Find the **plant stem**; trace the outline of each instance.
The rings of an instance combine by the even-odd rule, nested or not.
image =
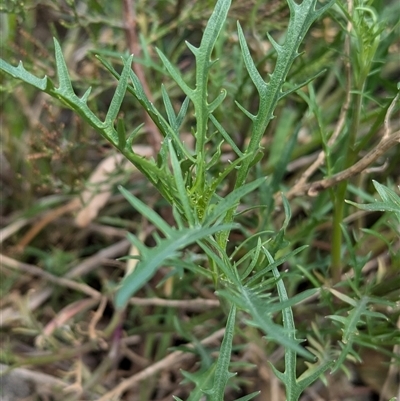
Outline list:
[[[344,214],[345,200],[348,181],[347,179],[339,184],[334,196],[334,205],[333,224],[331,256],[332,261],[331,268],[331,276],[334,285],[341,280],[342,269],[343,270],[341,249],[342,243],[342,229],[341,225],[343,220]],[[356,152],[354,152],[356,137],[359,127],[362,102],[362,87],[354,96],[352,121],[348,138],[345,148],[346,156],[344,169],[348,168],[354,164],[356,157]]]

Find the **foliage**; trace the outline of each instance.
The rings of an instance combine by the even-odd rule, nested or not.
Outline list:
[[[161,63],[153,60],[146,51],[140,59],[123,54],[121,71],[107,60],[107,52],[98,51],[96,56],[102,65],[118,82],[105,110],[98,112],[91,89],[77,88],[58,40],[53,39],[58,85],[47,76],[39,78],[20,62],[17,67],[0,58],[0,70],[56,99],[75,113],[139,170],[170,206],[172,218],[166,218],[122,186],[118,189],[135,211],[156,228],[147,244],[138,232],[127,235],[134,252],[124,259],[135,263],[118,285],[111,282],[106,291],[113,292],[114,315],[105,332],[115,335],[121,331],[123,313],[130,313],[129,301],[140,291],[149,291],[150,285],[165,266],[172,266],[168,279],[204,278],[219,298],[223,309],[228,311],[224,336],[216,361],[210,362],[202,349],[202,368],[195,373],[183,370],[184,378],[195,386],[187,399],[219,401],[236,382],[232,361],[235,335],[240,328],[254,328],[272,344],[283,347],[285,358],[283,370],[278,361],[272,369],[278,379],[285,385],[287,401],[297,401],[303,392],[328,371],[346,370],[346,363],[357,359],[360,347],[382,348],[395,344],[399,337],[398,330],[394,330],[396,315],[388,316],[382,310],[387,307],[395,308],[395,290],[385,290],[375,276],[369,284],[363,277],[362,269],[370,256],[359,251],[371,237],[382,238],[382,225],[379,221],[357,241],[358,232],[348,233],[345,203],[370,212],[390,212],[400,221],[400,197],[388,187],[372,181],[383,201],[367,204],[345,200],[349,193],[368,200],[369,194],[352,183],[350,177],[361,172],[356,170],[360,150],[369,145],[383,125],[387,137],[399,135],[391,132],[390,119],[396,108],[397,91],[387,83],[388,98],[369,101],[378,86],[377,65],[388,52],[396,32],[375,10],[373,4],[357,0],[353,9],[332,0],[320,7],[315,0],[287,0],[290,16],[283,41],[267,34],[271,49],[260,61],[251,55],[253,50],[241,24],[237,22],[237,65],[231,66],[223,60],[231,0],[218,0],[197,46],[185,41],[194,67],[194,74],[183,74],[172,48],[180,48],[178,42],[155,50]],[[298,185],[286,181],[289,163],[319,148],[323,149],[316,167],[300,179],[320,169],[323,174],[312,205],[307,200],[301,205],[306,215],[298,228],[292,222],[292,210],[300,207],[294,200],[313,188],[306,183],[296,193],[287,188]],[[130,93],[161,134],[160,148],[152,158],[144,158],[133,146],[142,140],[145,123],[137,125],[123,106]],[[328,9],[337,29],[331,48],[314,53],[312,49],[313,62],[307,65],[301,47],[310,28]],[[317,342],[299,311],[308,299],[321,299],[320,315],[327,317]],[[154,89],[157,102],[150,98],[138,73],[132,69],[132,61],[156,71],[166,83]],[[347,81],[342,80],[339,64],[327,71],[320,68],[344,40]],[[312,244],[321,232],[321,225],[332,220],[331,254],[313,250]],[[295,148],[302,128],[310,133],[307,146]],[[387,240],[394,264],[400,259],[389,235]],[[332,188],[326,184],[342,172],[350,172]],[[247,137],[239,141],[234,126],[246,127]],[[190,129],[194,143],[193,148],[186,145],[183,133]],[[385,331],[377,335],[375,321],[385,321]],[[259,393],[250,392],[237,400],[251,400]],[[233,68],[238,82],[229,82],[227,75]],[[141,39],[145,49],[150,44],[151,33]],[[261,205],[242,209],[241,204],[252,205],[252,196]],[[339,96],[348,97],[342,109],[337,106]],[[256,209],[256,223],[252,223],[244,217],[250,215]],[[232,244],[231,238],[238,232],[243,241]],[[386,140],[376,146],[391,152]],[[339,92],[333,90],[331,81],[339,82]],[[11,92],[15,89],[6,81],[5,91]],[[299,360],[306,362],[299,375]],[[266,164],[261,161],[265,153],[270,157]],[[298,332],[307,337],[307,342],[298,338]],[[331,332],[338,344],[331,345]],[[389,226],[399,233],[396,222]],[[226,161],[227,147],[232,161]],[[287,195],[276,196],[278,191],[285,191]],[[348,268],[351,276],[342,276]]]

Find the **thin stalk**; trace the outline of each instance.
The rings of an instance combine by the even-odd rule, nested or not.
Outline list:
[[[333,223],[332,239],[331,258],[332,262],[331,267],[331,273],[333,284],[338,283],[341,279],[343,267],[341,254],[342,240],[342,229],[341,225],[343,221],[344,217],[345,199],[347,190],[348,180],[344,180],[338,186],[337,191],[334,192],[334,200]],[[356,153],[354,150],[356,138],[360,123],[360,118],[362,103],[362,91],[364,84],[361,89],[354,96],[353,116],[348,139],[346,147],[345,145],[346,159],[344,169],[346,169],[353,165],[356,159]]]
[[[205,87],[201,86],[202,90],[201,98],[204,99],[200,107],[196,108],[195,106],[196,124],[197,122],[196,130],[197,128],[196,137],[196,169],[197,167],[195,182],[193,186],[192,191],[200,191],[204,189],[205,177],[205,149],[207,130],[207,124],[209,117],[209,112],[206,105],[207,91],[205,90],[207,83],[201,84],[206,86]]]

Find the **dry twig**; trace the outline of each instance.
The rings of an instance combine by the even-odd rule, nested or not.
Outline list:
[[[140,382],[154,375],[164,369],[169,369],[173,365],[179,362],[181,363],[194,357],[194,355],[190,353],[179,351],[175,351],[167,356],[163,359],[144,369],[138,373],[124,380],[112,390],[101,397],[98,401],[109,401],[119,397],[126,391]],[[224,328],[217,331],[208,337],[201,341],[201,344],[206,345],[211,344],[215,341],[220,339],[225,334],[225,330]],[[189,343],[185,345],[188,348],[193,348],[193,345]]]
[[[216,308],[220,306],[220,302],[218,300],[204,299],[203,298],[182,300],[177,300],[157,298],[146,298],[146,299],[134,297],[129,300],[130,304],[140,306],[160,306],[169,307],[187,310],[194,311],[199,311],[211,308]]]
[[[81,292],[94,298],[101,298],[101,293],[95,290],[91,287],[85,284],[76,282],[72,280],[67,278],[59,277],[55,276],[48,272],[36,266],[29,264],[24,263],[11,258],[4,255],[0,254],[0,260],[1,264],[5,266],[25,273],[43,278],[49,282],[57,285],[61,287],[72,289],[76,291]]]

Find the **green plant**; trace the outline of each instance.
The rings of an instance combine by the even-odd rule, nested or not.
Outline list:
[[[362,209],[369,211],[383,211],[392,212],[400,223],[400,196],[394,191],[388,187],[377,182],[373,180],[373,185],[382,199],[382,202],[376,201],[374,203],[366,204],[360,204],[350,201],[346,202]],[[396,234],[400,235],[400,233]]]
[[[165,68],[186,97],[177,114],[166,88],[162,86],[163,113],[149,100],[138,77],[131,69],[133,56],[124,58],[122,73],[117,72],[111,64],[99,56],[101,63],[119,81],[104,121],[89,108],[90,88],[80,97],[75,93],[59,43],[54,41],[59,86],[46,77],[40,79],[26,71],[21,62],[17,68],[0,59],[1,70],[60,100],[79,115],[137,167],[172,207],[176,227],[172,227],[147,205],[124,189],[119,189],[131,205],[157,228],[160,234],[154,235],[155,247],[146,246],[134,235],[128,236],[138,251],[138,264],[122,281],[114,297],[118,319],[132,296],[152,279],[162,264],[173,266],[175,274],[183,275],[185,271],[198,273],[211,281],[229,312],[224,339],[216,363],[206,365],[197,373],[184,373],[196,386],[188,400],[195,401],[206,395],[212,401],[222,400],[229,380],[233,375],[229,370],[235,326],[240,323],[237,311],[248,317],[245,324],[256,326],[267,338],[285,346],[285,367],[283,373],[274,368],[276,375],[285,384],[287,400],[298,400],[302,391],[335,363],[331,350],[322,355],[315,350],[307,351],[297,338],[292,308],[309,297],[323,293],[319,286],[289,297],[278,267],[289,262],[306,247],[290,245],[286,237],[291,214],[288,201],[282,197],[286,219],[278,230],[250,234],[238,223],[240,216],[237,209],[241,199],[261,188],[266,194],[263,200],[268,212],[272,214],[273,195],[280,187],[284,171],[293,150],[298,130],[289,140],[289,145],[276,164],[272,179],[267,182],[263,177],[246,184],[250,172],[256,172],[263,153],[261,142],[281,99],[308,84],[308,94],[300,93],[316,117],[327,156],[327,175],[332,176],[339,170],[349,168],[355,163],[355,133],[359,130],[363,88],[369,74],[377,46],[381,27],[375,27],[368,21],[353,38],[362,49],[362,41],[373,41],[370,54],[357,53],[354,113],[350,123],[349,133],[343,141],[350,143],[342,165],[332,168],[334,156],[330,147],[317,99],[310,82],[320,74],[314,74],[299,85],[285,84],[291,67],[299,55],[299,48],[312,23],[333,5],[333,0],[316,10],[316,0],[305,0],[300,4],[287,0],[291,14],[284,44],[279,44],[269,35],[276,57],[275,68],[267,80],[263,78],[251,56],[242,28],[238,23],[238,37],[245,67],[258,93],[258,103],[254,112],[237,103],[238,107],[251,122],[249,143],[241,150],[224,126],[220,110],[227,93],[223,88],[213,100],[208,98],[209,76],[217,61],[212,59],[230,7],[230,0],[219,0],[203,34],[199,48],[187,43],[196,61],[195,83],[188,83],[173,64],[161,50],[157,52]],[[132,144],[140,134],[141,124],[128,134],[124,121],[118,114],[127,91],[133,95],[154,122],[164,139],[155,161],[146,159],[132,151]],[[347,345],[336,355],[338,369],[352,350],[355,334],[361,316],[381,318],[381,314],[366,313],[367,305],[371,298],[361,296],[358,303],[334,289],[333,295],[355,308],[348,318],[332,317],[345,327],[343,341]],[[340,184],[339,193],[330,193],[334,207],[334,238],[332,253],[334,282],[340,282],[343,208],[347,185],[345,181]],[[195,142],[194,150],[189,150],[181,139],[180,130],[191,106],[194,111],[195,123],[192,129]],[[228,239],[232,229],[242,230],[251,246],[230,249]],[[311,359],[318,353],[319,363],[311,365],[298,379],[296,365],[298,356]],[[184,256],[195,243],[207,258],[203,266]],[[227,165],[221,160],[222,144],[229,144],[236,159]],[[361,5],[354,15],[346,14],[348,20],[363,21]],[[282,312],[282,324],[277,323],[273,317]],[[226,194],[223,188],[227,183],[231,191]],[[254,393],[240,399],[245,400],[255,397]],[[279,296],[273,296],[276,287]]]

